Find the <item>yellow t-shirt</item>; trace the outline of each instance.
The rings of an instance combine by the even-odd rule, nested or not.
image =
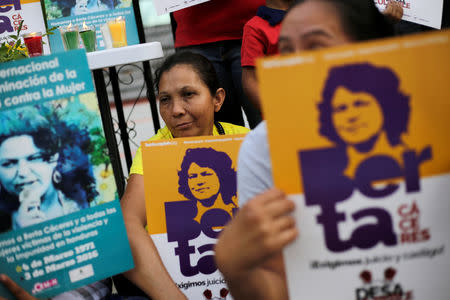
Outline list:
[[[138,174],[143,175],[143,169],[142,152],[141,147],[139,147],[133,160],[132,165],[130,169],[130,174]],[[224,130],[225,135],[242,134],[249,132],[248,128],[223,122],[220,122]],[[164,140],[173,139],[173,137],[171,133],[167,127],[164,127],[157,132],[154,136],[146,141]],[[213,132],[213,136],[218,136],[219,133],[214,125]]]

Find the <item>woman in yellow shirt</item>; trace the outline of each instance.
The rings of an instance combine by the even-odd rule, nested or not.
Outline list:
[[[181,52],[168,57],[156,74],[156,84],[160,106],[160,114],[167,125],[149,140],[158,140],[182,137],[201,136],[227,134],[239,134],[248,132],[247,128],[226,123],[214,122],[214,113],[219,111],[225,99],[225,91],[220,86],[213,66],[207,59],[200,55],[187,52]],[[123,274],[153,299],[186,299],[170,277],[159,256],[156,248],[145,228],[146,222],[142,153],[140,148],[135,156],[128,181],[127,187],[121,201],[122,209],[129,240],[135,263],[135,268]]]

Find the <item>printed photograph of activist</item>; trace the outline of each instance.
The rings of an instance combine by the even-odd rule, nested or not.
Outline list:
[[[98,12],[103,11],[112,10],[116,8],[121,8],[130,7],[132,4],[131,0],[45,0],[46,13],[49,20],[54,19],[65,17],[74,16]]]
[[[321,213],[317,215],[317,222],[323,225],[326,247],[333,252],[343,252],[355,247],[362,249],[369,249],[382,242],[385,246],[393,246],[398,244],[393,219],[389,211],[381,207],[366,206],[359,208],[338,209],[337,204],[350,200],[356,189],[363,199],[383,199],[399,190],[398,179],[403,177],[406,182],[405,186],[408,191],[417,191],[419,187],[419,164],[431,158],[431,148],[427,147],[419,154],[404,142],[404,136],[408,131],[410,115],[410,97],[401,91],[399,78],[391,68],[372,65],[368,63],[353,64],[337,66],[330,69],[322,92],[322,102],[318,104],[320,125],[319,134],[332,142],[335,146],[299,152],[305,202],[307,206],[321,206]],[[339,232],[338,223],[350,220],[361,223],[351,233],[349,238],[342,238]]]
[[[181,169],[178,173],[179,179],[178,183],[179,185],[178,192],[189,200],[197,201],[198,212],[195,220],[199,222],[204,212],[213,208],[218,208],[227,211],[232,217],[234,209],[237,209],[236,186],[236,170],[232,168],[232,160],[226,153],[217,151],[212,148],[192,148],[187,149],[181,165]]]
[[[116,188],[109,161],[108,153],[101,153],[103,147],[106,148],[101,126],[95,113],[87,108],[77,96],[71,99],[27,106],[0,112],[0,232],[24,227],[35,224],[116,199],[115,192]]]
[[[322,94],[322,101],[319,105],[320,117],[320,134],[334,143],[340,148],[346,148],[348,163],[345,174],[351,177],[361,161],[368,157],[387,153],[399,161],[406,147],[401,138],[407,131],[410,113],[409,96],[400,91],[400,81],[396,74],[390,69],[386,67],[378,67],[368,63],[362,63],[335,67],[330,70]]]

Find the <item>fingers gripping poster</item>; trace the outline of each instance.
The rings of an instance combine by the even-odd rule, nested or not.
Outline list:
[[[423,299],[446,300],[450,294],[450,235],[448,231],[450,227],[450,162],[449,139],[450,91],[448,83],[450,76],[450,31],[446,31],[411,37],[358,44],[331,49],[260,61],[258,77],[261,81],[264,113],[266,118],[275,185],[289,194],[297,205],[295,216],[301,235],[285,252],[290,299],[354,299],[358,300],[381,299]],[[276,132],[289,132],[285,137]]]
[[[402,7],[403,11],[403,20],[431,27],[438,29],[442,29],[441,28],[443,9],[443,0],[425,0],[427,1],[419,0],[394,0],[399,2]],[[375,5],[382,11],[384,11],[390,0],[374,0]]]
[[[231,299],[224,280],[215,264],[213,247],[222,228],[233,216],[238,208],[236,189],[236,167],[238,150],[244,136],[223,136],[199,137],[142,143],[143,150],[144,172],[148,230],[169,273],[177,285],[189,299],[197,300],[204,299]]]

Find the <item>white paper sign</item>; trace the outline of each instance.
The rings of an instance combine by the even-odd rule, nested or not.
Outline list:
[[[333,253],[324,248],[321,240],[316,237],[323,235],[321,228],[317,226],[317,217],[320,213],[318,208],[314,214],[300,214],[311,209],[304,205],[304,195],[290,195],[296,203],[297,208],[295,217],[302,232],[297,243],[290,245],[285,251],[285,259],[291,262],[286,264],[290,299],[295,299],[300,295],[315,295],[319,299],[341,299],[372,300],[376,299],[417,300],[427,299],[440,300],[448,299],[450,288],[446,283],[450,275],[449,264],[450,254],[448,250],[449,246],[448,233],[439,229],[448,226],[448,213],[450,206],[449,201],[443,201],[441,206],[421,206],[417,225],[430,232],[433,238],[427,243],[411,243],[402,247],[390,248],[380,244],[369,253],[364,249],[353,249],[349,252]],[[422,190],[427,191],[409,198],[410,202],[418,205],[425,203],[427,199],[439,199],[441,195],[449,194],[450,174],[440,176],[424,179],[421,183]],[[358,192],[347,203],[343,203],[338,206],[339,211],[353,210],[357,207],[364,207],[368,201]],[[393,211],[397,210],[400,203],[404,203],[407,197],[402,191],[406,189],[402,183],[398,192],[391,196],[388,200],[391,204],[385,207]],[[341,238],[346,240],[350,239],[352,232],[351,228],[359,223],[349,224],[339,224]],[[394,223],[411,222],[412,219],[400,216],[395,216]],[[418,274],[417,270],[422,270],[429,278],[424,288],[423,275]],[[317,291],[317,282],[326,282],[327,288]],[[402,207],[404,212],[410,212],[413,205]],[[341,280],[335,280],[340,277],[345,279],[346,283],[343,287]],[[296,259],[300,254],[308,259]]]
[[[441,29],[442,18],[443,8],[443,0],[395,0],[402,3],[403,9],[403,15],[402,19],[408,21],[419,24],[431,27],[438,29]],[[389,0],[374,0],[377,7],[383,12]]]
[[[209,1],[210,0],[153,0],[154,5],[158,16],[165,14],[166,14],[179,10],[192,6]]]
[[[8,36],[16,34],[21,21],[24,21],[21,33],[21,35],[33,32],[38,32],[45,33],[46,31],[43,14],[39,0],[33,0],[29,1],[19,0],[11,1],[11,0],[4,3],[9,5],[2,8],[3,9],[0,13],[0,19],[2,20],[2,24],[0,24],[0,43],[4,41]],[[50,50],[47,36],[43,38],[44,43],[44,54],[49,54]]]

